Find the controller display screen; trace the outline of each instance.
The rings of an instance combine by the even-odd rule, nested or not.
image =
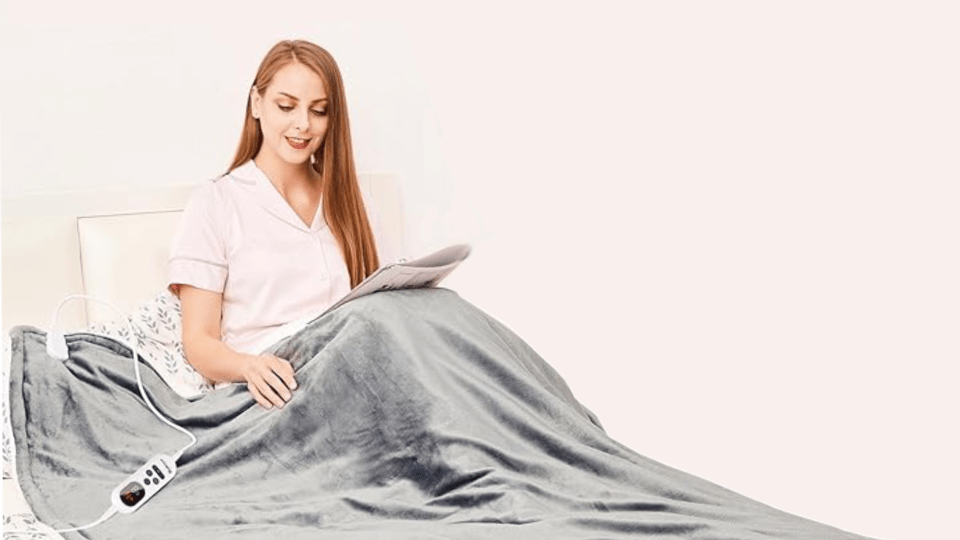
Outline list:
[[[136,482],[132,482],[125,486],[120,493],[120,498],[123,503],[130,507],[134,506],[144,498],[145,490],[143,486]]]

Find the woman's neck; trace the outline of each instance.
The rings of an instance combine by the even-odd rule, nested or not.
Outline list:
[[[320,175],[312,168],[312,164],[308,161],[300,165],[294,165],[278,159],[271,159],[259,152],[253,159],[257,167],[261,169],[280,192],[286,194],[289,190],[312,189],[319,188]]]

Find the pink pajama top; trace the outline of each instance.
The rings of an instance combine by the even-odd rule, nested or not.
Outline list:
[[[220,178],[204,183],[191,195],[172,243],[168,265],[168,290],[179,296],[179,284],[188,284],[200,288],[222,293],[222,342],[238,352],[257,354],[311,320],[350,291],[349,274],[339,246],[323,216],[321,199],[311,225],[306,225],[252,159]],[[367,195],[362,193],[383,265],[388,262],[383,257],[380,224]]]

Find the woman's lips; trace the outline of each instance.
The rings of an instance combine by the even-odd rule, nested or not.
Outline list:
[[[306,149],[311,139],[307,139],[300,143],[295,140],[289,137],[285,137],[290,145],[294,148],[299,150]]]

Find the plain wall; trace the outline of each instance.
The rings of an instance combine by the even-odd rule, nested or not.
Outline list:
[[[150,9],[120,1],[32,5],[22,0],[3,6],[0,166],[3,196],[33,191],[199,182],[224,171],[235,151],[249,84],[264,53],[280,38],[304,37],[330,50],[344,75],[358,168],[398,174],[405,204],[408,254],[419,255],[452,242],[470,241],[475,251],[445,284],[515,330],[564,376],[580,400],[599,415],[611,436],[640,453],[787,511],[858,533],[887,539],[940,537],[951,530],[958,500],[957,367],[960,356],[960,200],[959,11],[948,2],[734,2],[592,3],[567,10],[536,3],[358,3],[168,2]]]

